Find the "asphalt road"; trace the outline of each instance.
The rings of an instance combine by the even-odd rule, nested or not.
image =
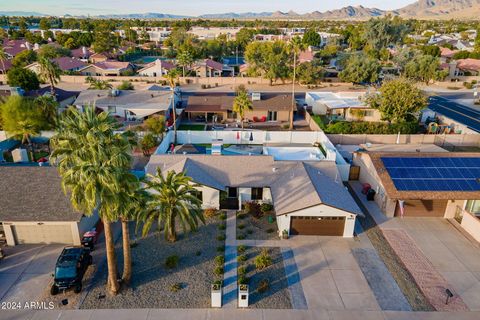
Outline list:
[[[455,102],[444,97],[437,96],[433,96],[429,98],[429,109],[430,109],[449,118],[465,125],[471,129],[476,131],[480,133],[480,112],[471,108]]]

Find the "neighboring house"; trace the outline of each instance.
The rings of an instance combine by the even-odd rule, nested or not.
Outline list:
[[[473,75],[475,76],[480,74],[480,59],[476,59],[468,58],[466,59],[462,59],[456,60],[455,71],[455,76],[469,75]]]
[[[142,33],[145,32],[147,33],[149,38],[143,40],[148,40],[156,42],[156,43],[165,41],[170,36],[171,32],[172,29],[168,27],[133,27],[130,29],[134,30],[138,33],[139,37],[142,37]],[[124,30],[120,30],[123,37],[125,37],[125,33]]]
[[[200,40],[213,40],[221,36],[225,36],[227,41],[235,40],[237,33],[243,28],[239,27],[192,27],[187,33],[191,34],[195,36]]]
[[[71,50],[71,56],[74,58],[76,58],[83,61],[84,62],[88,62],[89,59],[92,54],[94,54],[93,51],[83,46],[83,47]]]
[[[323,32],[318,32],[318,33],[321,37],[321,41],[320,46],[325,46],[334,43],[336,43],[341,36],[341,35],[333,33]]]
[[[108,112],[114,116],[119,117],[127,121],[131,121],[140,120],[154,114],[161,114],[169,117],[169,110],[173,110],[171,99],[171,92],[168,90],[163,91],[155,90],[114,90],[86,90],[81,92],[78,97],[73,103],[77,108],[82,110],[86,106],[93,105],[100,110]]]
[[[57,168],[48,166],[28,166],[0,165],[0,172],[0,219],[0,224],[3,228],[8,245],[13,246],[17,244],[42,244],[57,243],[75,245],[80,245],[81,236],[87,231],[92,229],[98,221],[98,214],[87,217],[73,208],[70,201],[69,195],[63,192],[61,181]]]
[[[266,42],[277,41],[289,41],[292,37],[287,35],[279,34],[281,35],[267,34],[257,34],[255,35],[254,36],[254,41]]]
[[[362,97],[367,93],[364,92],[307,92],[305,96],[305,102],[315,115],[324,115],[335,120],[344,120],[351,121],[360,120],[373,122],[381,120],[381,115],[378,110],[369,107],[366,103],[362,101]]]
[[[356,216],[362,214],[359,208],[342,183],[339,173],[333,161],[316,161],[310,162],[292,161],[274,161],[272,156],[239,156],[189,155],[153,155],[146,167],[146,172],[154,175],[159,167],[164,175],[171,171],[180,172],[185,171],[187,175],[191,177],[198,191],[197,196],[201,199],[204,208],[231,209],[237,209],[246,201],[267,202],[273,204],[276,215],[279,234],[285,230],[288,234],[311,235],[322,235],[352,237]]]
[[[216,116],[217,121],[230,122],[235,122],[240,121],[236,113],[232,111],[235,97],[234,93],[215,93],[211,94],[200,94],[187,97],[189,98],[184,112],[190,120],[203,119],[203,121],[211,121]],[[270,121],[275,122],[284,122],[289,121],[290,113],[292,106],[292,95],[284,93],[252,93],[251,96],[253,110],[245,112],[245,119],[249,121],[258,122]]]
[[[0,74],[6,74],[8,71],[12,66],[12,61],[10,60],[5,60],[7,61],[0,62]]]
[[[51,90],[50,86],[46,86],[41,88],[37,90],[33,90],[25,92],[22,88],[5,86],[5,89],[0,91],[0,97],[8,97],[14,95],[18,95],[35,98],[41,96],[51,96]],[[58,88],[55,88],[55,99],[59,104],[59,109],[64,109],[72,105],[76,98],[79,92],[73,91],[69,91]]]
[[[210,59],[204,59],[206,60],[197,61],[194,65],[192,69],[195,71],[197,77],[221,77],[222,75],[223,68],[223,64]]]
[[[119,76],[127,72],[133,71],[133,66],[128,62],[122,62],[114,60],[106,60],[108,61],[99,62],[89,65],[83,68],[78,71],[83,75],[88,76]]]
[[[440,57],[446,59],[445,63],[446,61],[447,63],[449,58],[450,59],[452,58],[454,54],[458,52],[458,50],[452,50],[448,48],[444,47],[441,47],[440,50]]]
[[[165,75],[171,70],[177,68],[174,64],[170,62],[158,59],[148,64],[144,67],[142,69],[138,70],[138,74],[142,76],[155,77],[160,77]]]
[[[94,53],[89,57],[89,61],[94,64],[100,62],[104,62],[112,58],[110,54],[102,53]]]
[[[27,50],[32,50],[33,46],[27,41],[23,40],[10,40],[6,39],[3,43],[3,48],[5,53],[9,59],[12,59],[21,52]]]
[[[298,56],[298,62],[299,64],[307,62],[310,62],[314,60],[314,54],[312,48],[309,46],[307,50],[301,51]]]
[[[59,67],[61,71],[65,73],[72,72],[77,72],[82,69],[86,67],[87,65],[86,63],[78,59],[70,57],[60,57],[58,58],[52,59],[52,62],[56,63]],[[38,74],[39,72],[39,63],[35,62],[25,67],[28,69]]]

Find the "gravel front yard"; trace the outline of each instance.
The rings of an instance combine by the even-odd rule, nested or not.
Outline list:
[[[279,240],[278,229],[275,217],[273,213],[266,214],[259,218],[258,219],[249,214],[240,213],[237,217],[236,221],[237,229],[237,239],[241,240],[245,239],[254,240]],[[269,222],[269,216],[272,222]]]
[[[224,242],[216,239],[218,234],[223,234],[224,231],[219,231],[217,226],[221,223],[219,219],[208,218],[206,225],[201,224],[197,232],[184,234],[179,230],[179,239],[174,243],[170,243],[164,240],[163,233],[152,233],[144,239],[139,239],[136,246],[132,247],[133,275],[130,288],[124,289],[115,297],[105,296],[106,270],[106,266],[96,274],[92,287],[80,308],[84,309],[103,308],[107,309],[130,308],[206,308],[210,307],[210,288],[215,279],[214,271],[215,265],[214,258],[221,253],[217,253],[217,246],[224,246]],[[178,266],[171,269],[166,267],[165,262],[168,256],[178,255],[179,259]],[[119,273],[122,269],[122,252],[121,238],[117,244],[117,254],[119,262]],[[135,229],[132,224],[131,228],[132,236]]]
[[[259,255],[263,248],[257,247],[247,247],[245,253],[238,255],[245,255],[248,259],[244,262],[239,262],[239,267],[246,267],[246,278],[248,279],[249,291],[249,308],[277,309],[292,309],[291,297],[284,268],[283,260],[280,248],[266,248],[272,260],[272,265],[262,270],[255,269],[255,257]],[[264,292],[259,292],[259,286],[263,280],[268,280],[268,289]]]

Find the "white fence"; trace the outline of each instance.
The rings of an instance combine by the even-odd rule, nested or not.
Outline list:
[[[327,137],[322,131],[198,131],[182,130],[177,132],[177,144],[209,144],[216,139],[222,139],[224,144],[255,144],[259,145],[270,144],[311,144],[320,143],[326,152],[326,160],[335,161],[343,181],[348,180],[350,165],[347,163]],[[162,142],[154,154],[166,154],[170,145],[173,141],[173,133],[171,130],[164,138]]]

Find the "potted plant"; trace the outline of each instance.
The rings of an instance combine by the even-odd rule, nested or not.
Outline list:
[[[211,307],[215,307],[218,308],[222,307],[222,296],[223,294],[222,281],[218,280],[211,285]]]
[[[249,286],[246,284],[240,284],[238,288],[239,288],[238,293],[238,307],[248,307],[249,293]]]
[[[282,239],[288,239],[289,237],[288,231],[285,229],[282,231]]]

